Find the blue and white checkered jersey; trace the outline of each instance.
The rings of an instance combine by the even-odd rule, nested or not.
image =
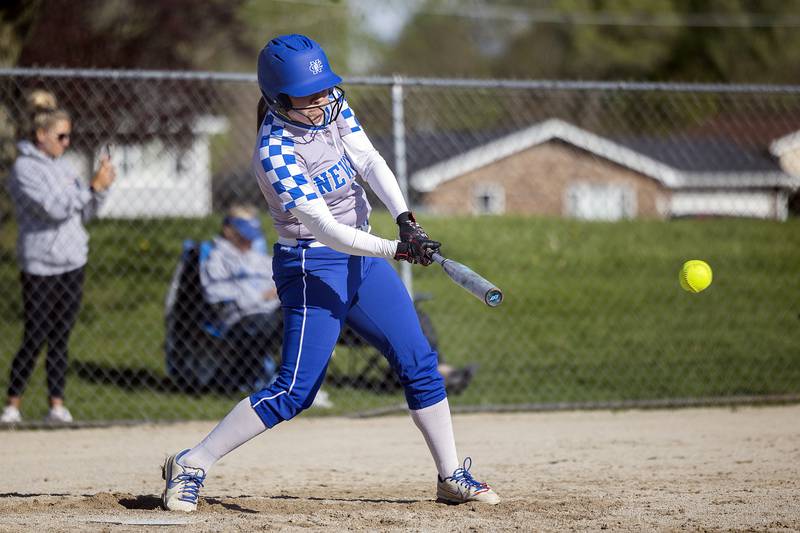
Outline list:
[[[278,236],[299,239],[315,238],[310,231],[293,216],[290,209],[315,199],[323,198],[334,218],[340,223],[354,228],[367,224],[371,208],[364,189],[356,180],[357,172],[346,154],[342,137],[361,130],[361,126],[346,101],[336,121],[326,126],[311,126],[285,120],[271,111],[267,113],[261,127],[253,155],[253,169],[259,185],[268,205]]]

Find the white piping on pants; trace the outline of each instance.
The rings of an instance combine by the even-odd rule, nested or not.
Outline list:
[[[296,364],[293,375],[292,382],[288,390],[284,390],[277,393],[272,396],[260,399],[260,400],[251,406],[254,408],[264,401],[273,399],[283,394],[290,393],[295,385],[297,375],[299,368],[302,352],[307,313],[307,281],[306,283],[307,275],[305,268],[305,260],[306,248],[302,248],[302,253],[301,268],[303,275],[303,318],[301,328],[301,333]]]

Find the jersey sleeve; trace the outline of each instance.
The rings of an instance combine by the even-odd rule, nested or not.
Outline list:
[[[341,137],[344,137],[352,133],[363,131],[363,128],[350,107],[346,99],[344,99],[342,108],[336,120],[336,123]]]
[[[393,258],[397,250],[398,241],[391,241],[340,223],[335,220],[324,201],[312,201],[292,210],[292,214],[311,232],[318,241],[340,252],[354,255]]]
[[[312,200],[319,198],[319,196],[307,177],[304,163],[295,155],[295,147],[293,139],[280,135],[282,128],[274,128],[270,134],[262,136],[259,151],[259,158],[269,184],[279,197],[282,207],[286,211]]]
[[[394,174],[390,169],[384,159],[374,147],[364,132],[360,131],[342,139],[346,153],[358,172],[366,181],[391,213],[394,219],[401,213],[409,210]]]

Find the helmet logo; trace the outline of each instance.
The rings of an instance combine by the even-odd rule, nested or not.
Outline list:
[[[320,73],[324,70],[324,66],[321,60],[319,59],[315,59],[309,62],[309,69],[312,73],[312,74],[316,75]]]

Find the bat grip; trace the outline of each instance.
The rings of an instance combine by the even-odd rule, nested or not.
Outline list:
[[[433,252],[432,256],[431,254],[431,259],[437,263],[441,265],[443,265],[448,259],[443,256],[438,252]]]

